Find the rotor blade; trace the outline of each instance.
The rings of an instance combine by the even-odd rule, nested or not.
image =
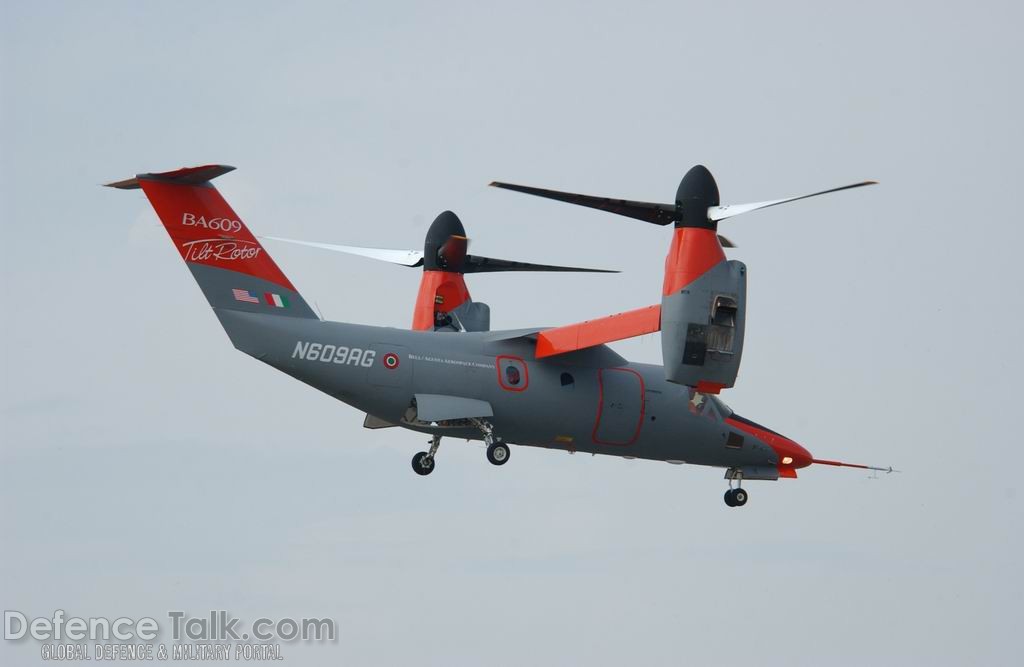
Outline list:
[[[372,248],[312,242],[269,236],[262,236],[260,238],[290,243],[357,255],[383,261],[410,267],[420,266],[423,262],[423,252],[416,250],[405,250]]]
[[[490,182],[491,186],[593,208],[606,211],[660,225],[668,225],[675,222],[677,213],[674,205],[591,196],[499,182]]]
[[[803,199],[860,187],[877,184],[877,181],[864,181],[810,194],[775,200],[745,204],[708,207],[708,218],[713,221],[718,221],[757,210]]]
[[[574,272],[609,273],[618,273],[620,271],[537,264],[470,255],[465,257],[464,273],[508,272],[513,271]]]
[[[735,248],[737,247],[731,240],[726,237],[722,235],[718,235],[718,239],[720,243],[723,248]]]
[[[890,466],[888,467],[879,467],[860,464],[855,464],[829,460],[812,459],[812,463],[839,467],[848,467],[878,471],[888,473],[899,472],[901,471],[895,470]]]

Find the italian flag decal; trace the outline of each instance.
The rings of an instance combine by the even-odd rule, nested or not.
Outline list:
[[[264,293],[264,298],[267,304],[279,308],[286,308],[290,305],[286,296],[273,293]]]

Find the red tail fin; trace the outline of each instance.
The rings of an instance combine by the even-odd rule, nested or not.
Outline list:
[[[288,279],[209,180],[235,169],[229,166],[208,165],[160,173],[145,174],[108,185],[123,189],[143,189],[182,257],[189,266],[212,306],[237,310],[271,312],[302,317],[316,317]]]

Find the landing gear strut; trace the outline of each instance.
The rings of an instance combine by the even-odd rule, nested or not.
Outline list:
[[[501,442],[495,437],[493,427],[487,422],[478,418],[474,418],[470,420],[484,434],[484,441],[487,446],[486,454],[488,461],[494,465],[500,466],[507,462],[510,456],[510,450],[507,444]]]
[[[412,460],[413,471],[422,476],[428,475],[434,470],[435,464],[434,458],[441,442],[441,435],[433,435],[430,441],[430,448],[428,452],[420,452],[415,455]]]
[[[742,478],[742,472],[730,469],[727,475],[729,482],[729,489],[725,492],[724,499],[725,503],[730,507],[740,507],[746,504],[748,499],[748,495],[747,491],[741,488]],[[735,479],[737,486],[733,489],[733,482]]]

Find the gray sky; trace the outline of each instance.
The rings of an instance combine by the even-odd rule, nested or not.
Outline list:
[[[1020,3],[404,3],[49,3],[4,3],[0,11],[0,183],[3,287],[0,605],[32,615],[150,615],[226,608],[238,617],[333,616],[342,631],[336,644],[286,647],[285,659],[306,664],[679,664],[731,660],[753,664],[978,664],[1010,656],[1019,618],[1022,499],[1015,476],[1024,464],[1016,423],[1022,366],[1019,262],[1022,111]],[[234,351],[142,195],[97,187],[137,173],[210,162],[237,165],[217,186],[255,232],[330,242],[416,248],[434,215],[448,207],[461,216],[480,255],[623,269],[622,276],[478,276],[469,283],[475,297],[492,305],[494,328],[565,323],[657,302],[669,232],[659,227],[484,187],[492,178],[659,202],[670,200],[683,173],[698,161],[716,173],[724,202],[759,201],[875,177],[878,187],[775,208],[723,223],[750,272],[749,324],[740,383],[723,398],[743,414],[790,435],[820,457],[896,466],[906,472],[875,480],[858,472],[812,467],[795,480],[753,484],[744,510],[726,508],[720,470],[516,448],[509,466],[492,468],[479,445],[445,443],[435,475],[419,479],[408,467],[423,438],[408,431],[363,431],[360,413]],[[331,319],[408,327],[418,273],[299,247],[269,250],[299,289]],[[653,336],[614,345],[630,359],[659,363],[659,339]],[[25,664],[38,657],[38,644],[3,644],[1,662]]]

